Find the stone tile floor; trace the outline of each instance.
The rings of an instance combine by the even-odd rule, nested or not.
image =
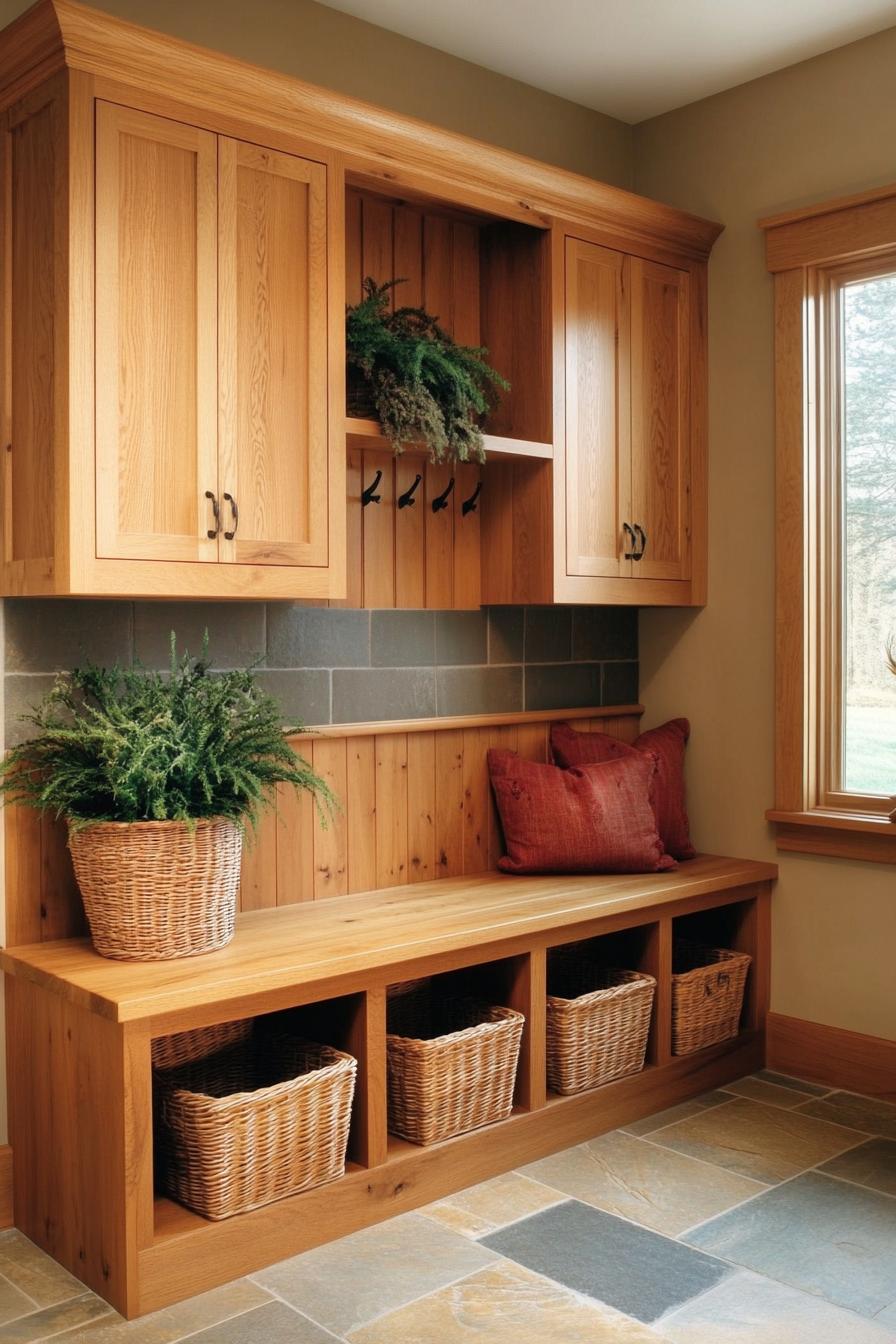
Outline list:
[[[0,1232],[0,1340],[10,1344],[178,1344],[466,1344],[867,1344],[896,1344],[896,1106],[764,1072],[589,1142],[130,1324],[14,1231]]]

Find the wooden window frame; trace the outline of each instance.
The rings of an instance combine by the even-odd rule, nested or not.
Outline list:
[[[838,526],[839,472],[833,469],[841,452],[839,382],[830,372],[839,365],[839,296],[846,282],[896,272],[896,185],[760,221],[766,233],[767,264],[775,279],[776,514],[776,706],[775,805],[765,815],[776,825],[778,849],[896,864],[896,799],[842,792],[832,786],[839,774],[841,701],[832,688],[839,680],[842,615],[839,586],[842,567]]]

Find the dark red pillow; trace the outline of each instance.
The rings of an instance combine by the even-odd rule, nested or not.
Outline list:
[[[499,860],[498,868],[510,873],[653,872],[676,867],[673,859],[663,851],[650,799],[650,788],[657,764],[645,753],[633,753],[631,758],[567,770],[522,759],[511,750],[489,749],[488,766],[504,833],[506,855]]]
[[[684,768],[685,749],[691,726],[686,718],[678,718],[640,735],[632,746],[600,732],[582,733],[561,722],[551,726],[551,743],[553,758],[560,767],[569,768],[621,759],[629,759],[634,755],[647,753],[656,757],[658,764],[653,790],[653,802],[658,830],[667,852],[679,860],[694,858],[696,851],[690,839],[685,793]]]

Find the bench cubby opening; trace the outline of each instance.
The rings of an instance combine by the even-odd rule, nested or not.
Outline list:
[[[601,987],[601,972],[623,971],[648,976],[655,982],[651,999],[644,1060],[639,1072],[656,1064],[661,1056],[659,1033],[668,986],[662,982],[664,961],[661,950],[665,930],[658,921],[575,942],[567,942],[547,949],[546,990],[548,996],[557,996],[573,1004],[577,998]],[[602,1049],[596,1042],[582,1039],[573,1048],[592,1051]],[[587,1027],[584,1021],[579,1024],[577,1032],[594,1032],[600,1013],[598,1009],[594,1020]],[[548,1051],[548,1088],[551,1095],[551,1059]],[[615,1080],[615,1076],[591,1085],[599,1087]],[[628,1029],[631,1025],[627,1010],[622,1019]],[[561,1047],[558,1039],[556,1048],[571,1048],[569,1041]],[[577,1071],[569,1060],[567,1070]],[[559,1072],[555,1062],[554,1073]]]
[[[755,900],[734,901],[717,907],[683,915],[673,920],[673,940],[680,939],[712,948],[718,948],[746,954],[752,958],[747,975],[740,1022],[741,1031],[756,1029],[764,1019],[765,976],[768,972],[768,949],[767,936],[758,919]]]

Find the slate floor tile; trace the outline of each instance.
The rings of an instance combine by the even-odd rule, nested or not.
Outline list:
[[[893,1334],[882,1326],[810,1294],[750,1273],[738,1273],[663,1318],[653,1327],[671,1344],[892,1344]]]
[[[804,1104],[807,1099],[806,1094],[777,1084],[756,1076],[751,1076],[726,1085],[726,1090],[735,1095],[788,1109],[792,1109]]]
[[[879,1138],[873,1139],[831,1160],[819,1169],[823,1172],[892,1195],[896,1195],[896,1140]]]
[[[494,1254],[468,1238],[452,1232],[420,1214],[409,1214],[357,1233],[262,1271],[251,1277],[315,1321],[337,1334],[344,1334],[381,1315],[493,1263]]]
[[[115,1311],[86,1328],[67,1332],[59,1337],[59,1344],[114,1344],[175,1344],[234,1317],[239,1317],[257,1307],[272,1301],[271,1295],[248,1279],[241,1279],[128,1322]]]
[[[15,1228],[0,1232],[0,1273],[16,1287],[40,1307],[50,1306],[84,1293],[84,1285],[76,1279]]]
[[[812,1100],[801,1107],[801,1113],[850,1127],[877,1136],[896,1139],[896,1106],[886,1102],[841,1091],[832,1093],[822,1099]]]
[[[34,1311],[36,1307],[35,1303],[5,1278],[0,1277],[0,1325],[23,1315]]]
[[[478,1237],[564,1200],[563,1194],[521,1174],[511,1172],[482,1183],[424,1208],[420,1212],[454,1231],[473,1237]]]
[[[731,1271],[727,1265],[680,1243],[581,1203],[571,1200],[488,1236],[480,1243],[528,1268],[648,1324],[672,1308],[707,1290]]]
[[[779,1086],[789,1088],[795,1091],[804,1093],[808,1096],[823,1096],[828,1094],[832,1089],[826,1086],[799,1079],[767,1069],[762,1069],[752,1076]]]
[[[764,1184],[713,1167],[631,1135],[615,1132],[543,1159],[525,1168],[526,1174],[577,1199],[673,1237],[762,1191]]]
[[[726,1091],[718,1090],[705,1093],[669,1108],[631,1123],[623,1127],[624,1132],[640,1136],[649,1135],[661,1128],[716,1106],[732,1101],[732,1095]]]
[[[334,1344],[338,1337],[299,1314],[283,1302],[275,1301],[189,1336],[190,1344]]]
[[[655,1133],[652,1137],[654,1142],[745,1176],[769,1183],[785,1180],[862,1142],[862,1135],[857,1131],[808,1116],[801,1111],[786,1110],[745,1099],[736,1099],[722,1107],[709,1109]]]
[[[0,1340],[5,1344],[32,1344],[56,1338],[68,1332],[67,1343],[83,1334],[85,1339],[90,1338],[87,1327],[113,1312],[110,1306],[92,1293],[83,1292],[80,1296],[47,1307],[9,1323],[0,1328]]]
[[[809,1172],[775,1188],[686,1235],[689,1244],[870,1317],[892,1307],[896,1299],[896,1207],[891,1196]]]
[[[893,1304],[876,1315],[874,1319],[876,1324],[889,1330],[892,1340],[896,1343],[896,1303]]]
[[[357,1330],[349,1336],[350,1344],[660,1344],[660,1337],[643,1324],[627,1318],[606,1305],[585,1301],[553,1282],[514,1265],[499,1263]]]

